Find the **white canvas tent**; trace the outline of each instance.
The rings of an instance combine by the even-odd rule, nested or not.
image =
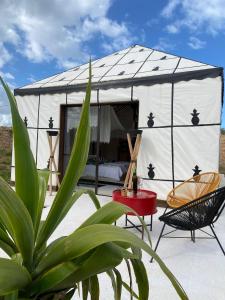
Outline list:
[[[199,171],[218,171],[219,163],[219,143],[223,94],[223,69],[221,68],[180,57],[137,45],[136,45],[92,62],[92,104],[133,102],[138,101],[139,108],[138,123],[138,128],[143,130],[142,144],[138,158],[138,175],[143,178],[143,187],[157,192],[160,199],[165,199],[166,195],[172,187]],[[49,127],[49,120],[51,116],[54,121],[53,129],[61,130],[60,136],[63,136],[60,117],[60,106],[79,105],[83,102],[88,74],[88,63],[15,90],[16,97],[21,117],[27,119],[27,126],[31,142],[31,146],[38,168],[46,168],[49,155],[46,131]],[[12,180],[14,180],[14,159],[12,159]],[[56,160],[58,161],[59,150],[58,146]]]

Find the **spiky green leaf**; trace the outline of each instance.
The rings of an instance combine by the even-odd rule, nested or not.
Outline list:
[[[154,251],[142,240],[141,240],[135,235],[130,232],[118,227],[104,224],[97,224],[95,225],[91,225],[77,230],[69,236],[55,244],[42,260],[37,268],[37,273],[44,271],[44,270],[62,262],[65,260],[71,260],[82,255],[95,248],[105,243],[110,242],[114,242],[119,241],[128,243],[132,246],[141,248],[156,260],[163,271],[167,276],[182,299],[188,299],[186,294],[179,283],[174,276]]]
[[[18,250],[19,250],[22,255],[24,262],[27,266],[31,266],[34,246],[34,237],[33,226],[31,218],[29,213],[24,204],[14,191],[4,180],[0,178],[0,204],[1,210],[0,219],[2,224],[3,224],[14,241]]]
[[[37,210],[39,194],[38,179],[37,171],[35,163],[32,152],[30,148],[30,143],[28,133],[25,125],[19,114],[17,107],[16,100],[10,89],[0,76],[0,80],[4,88],[9,100],[11,110],[13,130],[13,134],[15,155],[15,183],[16,191],[18,195],[24,203],[28,210],[30,214],[34,224],[35,224],[37,215]]]
[[[0,296],[5,295],[19,289],[23,288],[29,284],[31,280],[31,278],[29,274],[26,269],[15,262],[12,262],[14,261],[8,259],[0,258]]]
[[[73,204],[71,197],[74,191],[74,189],[86,165],[88,155],[90,138],[89,110],[91,93],[91,64],[89,68],[90,75],[86,91],[86,95],[85,100],[83,104],[80,122],[76,134],[70,158],[65,175],[62,182],[46,220],[46,221],[40,232],[38,243],[39,248],[43,242],[45,242],[55,229],[65,216],[70,208]]]
[[[138,286],[139,296],[139,300],[144,300],[149,299],[149,287],[148,276],[146,270],[142,261],[141,260],[131,259],[131,261],[133,268],[136,280]]]

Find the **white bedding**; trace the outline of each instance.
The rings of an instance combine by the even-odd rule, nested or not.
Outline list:
[[[108,178],[113,180],[120,181],[121,178],[123,174],[127,172],[128,167],[129,163],[127,162],[111,162],[109,163],[99,164],[99,178],[101,177]],[[82,175],[82,177],[95,177],[96,175],[96,165],[94,164],[87,164],[85,169]]]

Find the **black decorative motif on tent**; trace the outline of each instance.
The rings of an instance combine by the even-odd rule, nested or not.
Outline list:
[[[128,63],[131,64],[135,62],[135,60],[132,60]]]
[[[200,170],[198,165],[197,165],[193,168],[195,169],[192,169],[194,173],[193,172],[193,176],[195,176],[199,175],[199,173],[203,170]]]
[[[148,121],[147,124],[149,128],[153,127],[154,125],[154,118],[156,117],[154,117],[152,112],[151,112],[148,117]]]
[[[143,52],[145,50],[143,48],[139,50],[139,52]]]
[[[25,115],[24,122],[24,123],[27,128],[28,124],[28,120],[26,116]]]
[[[167,56],[163,56],[163,58],[162,56],[160,60],[164,60],[168,57]]]
[[[125,73],[125,71],[123,71],[118,74],[119,75],[124,75]]]
[[[53,127],[53,121],[54,121],[52,117],[50,117],[49,122],[49,128],[52,129]]]
[[[196,109],[193,109],[193,113],[191,113],[192,117],[191,121],[194,126],[197,126],[198,125],[200,120],[198,116],[199,116],[200,112],[199,114]]]
[[[159,70],[159,66],[158,66],[154,68],[153,67],[152,71],[158,71]]]
[[[147,167],[149,171],[148,170],[148,175],[150,179],[153,179],[155,176],[155,172],[154,171],[155,167],[153,167],[153,166],[150,162],[149,167]]]
[[[101,66],[100,64],[100,67],[104,67],[105,65],[106,64],[102,64]]]

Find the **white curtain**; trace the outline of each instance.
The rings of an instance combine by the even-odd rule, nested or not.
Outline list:
[[[100,118],[100,142],[103,143],[110,143],[111,136],[112,132],[117,130],[124,131],[124,128],[120,122],[113,108],[109,105],[105,105],[101,107]],[[91,112],[91,125],[92,123],[91,140],[93,141],[97,141],[97,107],[93,107],[93,109]]]
[[[118,131],[124,131],[124,127],[123,127],[114,110],[110,105],[105,105],[101,107],[100,116],[100,142],[103,143],[110,143],[111,135],[113,132]],[[67,121],[67,132],[68,132],[73,128],[77,128],[79,124],[81,109],[80,107],[73,107],[68,110]],[[98,115],[98,107],[96,106],[92,106],[90,110],[91,132],[91,141],[93,142],[97,141],[97,137]]]

